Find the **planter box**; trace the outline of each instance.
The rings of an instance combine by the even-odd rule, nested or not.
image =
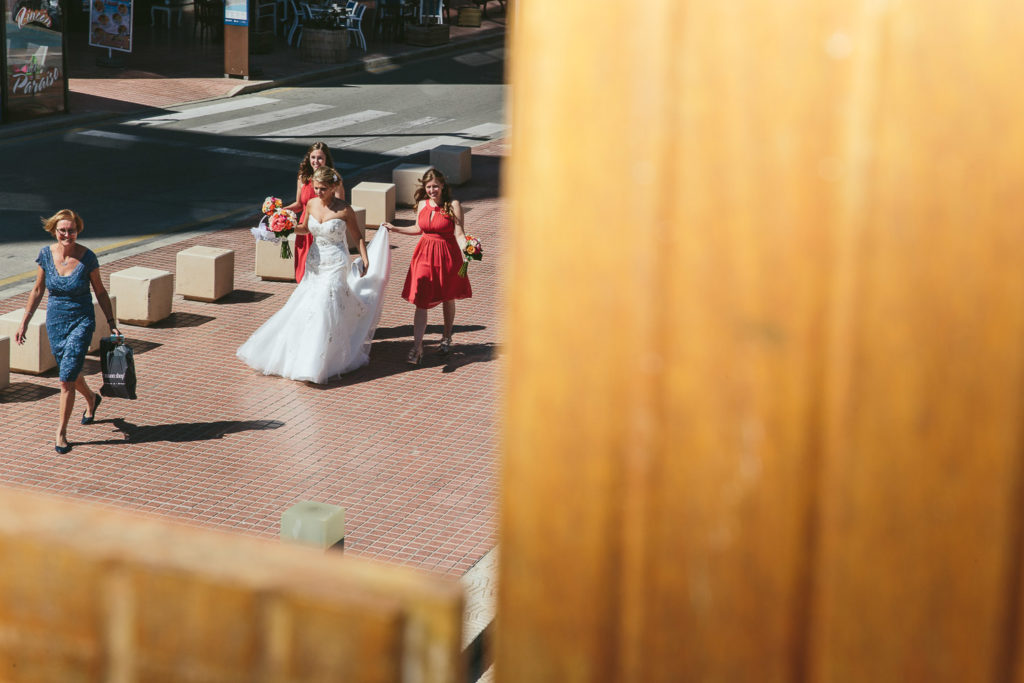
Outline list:
[[[299,56],[302,60],[317,63],[325,63],[332,64],[346,61],[349,38],[347,30],[339,30],[308,28],[302,28]]]
[[[482,19],[482,10],[478,8],[460,7],[458,10],[457,25],[461,27],[480,27]]]
[[[445,44],[449,42],[449,24],[435,24],[431,25],[410,25],[405,28],[405,42],[410,45],[419,46],[433,46]]]

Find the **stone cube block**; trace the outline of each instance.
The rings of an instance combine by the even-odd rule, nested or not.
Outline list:
[[[361,236],[366,240],[366,231],[367,227],[366,222],[366,208],[364,207],[352,205],[351,208],[354,212]],[[354,244],[349,246],[355,246]]]
[[[431,165],[401,164],[392,170],[392,180],[396,190],[396,202],[398,206],[415,207],[414,193],[420,185],[420,181],[424,174],[431,169]]]
[[[175,279],[176,291],[186,299],[210,302],[215,301],[232,292],[234,288],[234,250],[202,246],[194,246],[176,253],[176,274]]]
[[[88,350],[90,353],[98,351],[101,338],[111,335],[111,329],[94,293],[91,298],[93,303],[95,320],[95,329]],[[115,296],[108,292],[108,295],[110,299],[112,312],[116,323],[117,319],[117,301]]]
[[[367,225],[376,226],[385,221],[390,222],[394,220],[396,203],[396,187],[394,183],[362,182],[353,187],[350,196],[350,202],[366,209],[365,221]]]
[[[327,549],[341,541],[345,535],[345,510],[339,506],[311,501],[300,501],[282,513],[280,536],[282,540]]]
[[[110,277],[110,295],[118,300],[117,318],[119,322],[136,325],[149,326],[166,318],[171,314],[174,286],[173,274],[164,270],[136,266],[112,273]],[[101,323],[98,317],[97,324]]]
[[[10,355],[12,338],[5,336],[0,336],[0,389],[6,388],[10,383]]]
[[[257,239],[255,247],[255,274],[263,280],[286,281],[295,281],[295,244],[296,236],[294,233],[287,238],[291,248],[291,258],[280,258],[281,244]]]
[[[441,145],[430,150],[430,164],[444,175],[448,183],[452,185],[460,185],[467,182],[471,179],[471,150],[469,146],[455,145]]]
[[[51,352],[45,322],[46,310],[42,308],[37,309],[26,331],[26,339],[23,345],[14,344],[14,337],[26,310],[22,308],[0,316],[0,336],[10,337],[9,371],[32,374],[41,374],[56,366],[56,361]]]

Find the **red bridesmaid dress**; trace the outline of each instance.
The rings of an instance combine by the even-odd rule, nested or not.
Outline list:
[[[305,272],[306,259],[312,240],[312,235],[308,234],[296,234],[295,245],[295,273],[296,283],[300,282]],[[302,212],[300,218],[300,223],[306,219],[308,201],[316,195],[311,181],[307,181],[301,188],[299,199],[302,208]]]
[[[423,233],[414,250],[401,297],[421,308],[431,308],[447,300],[470,298],[473,294],[468,277],[460,277],[458,273],[463,261],[461,250],[455,237],[455,220],[428,201],[418,216],[418,226]]]

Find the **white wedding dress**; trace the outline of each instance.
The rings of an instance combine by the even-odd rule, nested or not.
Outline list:
[[[388,230],[379,229],[367,249],[370,270],[360,278],[363,267],[361,257],[351,263],[346,238],[346,223],[337,217],[320,224],[313,216],[309,216],[308,227],[314,239],[308,252],[305,274],[283,307],[261,326],[237,351],[237,357],[261,373],[322,384],[332,377],[368,364],[370,346],[380,315],[383,291],[389,277],[390,257]]]

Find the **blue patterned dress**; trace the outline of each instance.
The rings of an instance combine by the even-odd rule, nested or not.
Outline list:
[[[95,319],[90,286],[90,273],[100,265],[93,251],[87,249],[74,270],[68,275],[62,276],[57,272],[50,247],[42,247],[36,261],[44,270],[46,287],[49,293],[47,304],[46,325],[51,350],[57,362],[61,381],[72,382],[76,380],[83,367],[85,356],[95,329]]]

